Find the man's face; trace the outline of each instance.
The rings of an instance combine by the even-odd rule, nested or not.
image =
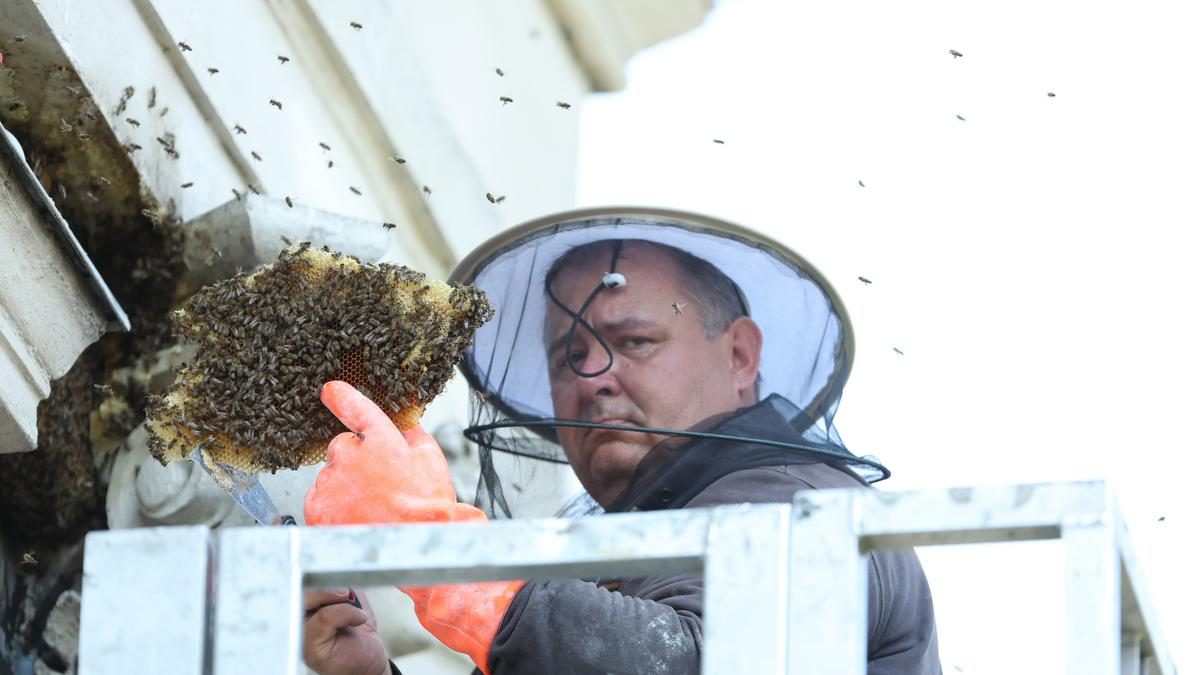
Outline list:
[[[566,362],[570,358],[581,373],[592,373],[603,369],[609,360],[602,347],[582,324],[576,327],[573,343],[565,344],[572,318],[551,304],[546,330],[552,398],[556,417],[599,423],[685,429],[709,417],[752,403],[761,337],[750,319],[739,319],[729,331],[708,340],[694,301],[683,290],[676,261],[666,253],[646,244],[630,243],[623,247],[616,269],[628,279],[625,286],[600,292],[583,317],[600,335],[612,351],[612,367],[597,377],[579,377]],[[626,488],[638,463],[663,437],[640,432],[563,427],[557,433],[573,469],[591,495],[606,507]],[[556,297],[566,306],[577,310],[609,270],[610,254],[605,252],[582,264],[561,270],[552,287]]]

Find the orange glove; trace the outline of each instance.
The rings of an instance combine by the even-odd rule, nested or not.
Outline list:
[[[331,381],[322,386],[321,402],[352,431],[338,435],[329,444],[326,464],[305,497],[305,517],[307,525],[322,525],[486,521],[486,515],[475,507],[457,502],[448,465],[438,444],[419,426],[401,433],[382,410],[347,382]],[[508,581],[405,588],[400,589],[413,599],[419,622],[445,645],[470,656],[479,669],[488,674],[487,654],[506,610],[523,582]]]

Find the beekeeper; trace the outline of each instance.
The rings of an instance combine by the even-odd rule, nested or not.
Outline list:
[[[351,430],[330,442],[329,460],[307,498],[305,513],[308,524],[474,521],[511,513],[493,452],[568,463],[589,496],[569,509],[572,513],[641,511],[751,502],[790,502],[797,490],[862,487],[889,475],[881,463],[846,451],[832,423],[853,358],[853,337],[842,303],[821,274],[800,256],[759,234],[713,218],[659,209],[610,208],[564,213],[509,230],[470,253],[451,278],[483,288],[496,308],[496,318],[479,330],[461,368],[477,395],[469,435],[481,452],[480,508],[457,502],[445,460],[435,441],[418,427],[402,433],[369,401],[344,382],[326,384],[321,399]],[[703,651],[703,579],[698,575],[598,581],[497,582],[401,589],[413,597],[421,624],[448,646],[469,655],[483,673],[698,673]],[[940,673],[932,599],[922,568],[911,549],[869,554],[868,673]],[[312,592],[306,596],[305,660],[322,674],[389,673],[391,668],[369,607],[346,603],[349,589]],[[381,487],[391,499],[359,499],[357,489],[367,480]]]

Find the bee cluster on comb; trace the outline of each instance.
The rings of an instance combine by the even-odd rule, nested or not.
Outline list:
[[[463,351],[470,345],[475,331],[494,313],[483,292],[472,286],[451,286],[406,267],[384,263],[371,264],[303,242],[283,251],[274,263],[250,275],[242,274],[202,289],[171,315],[175,333],[198,344],[195,359],[178,370],[174,384],[164,396],[152,398],[146,412],[152,454],[161,462],[184,459],[200,443],[216,461],[250,472],[292,469],[323,460],[328,441],[346,429],[319,402],[320,387],[329,380],[343,380],[359,388],[405,430],[417,424],[427,404],[443,389]]]

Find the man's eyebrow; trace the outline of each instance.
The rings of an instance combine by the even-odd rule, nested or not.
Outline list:
[[[634,329],[655,328],[659,324],[652,320],[641,317],[634,316],[611,322],[596,327],[598,332],[605,333],[621,332]],[[551,341],[547,347],[547,355],[552,354],[565,346],[569,331],[568,327],[568,331]],[[576,335],[584,334],[588,332],[586,328],[576,327]]]

